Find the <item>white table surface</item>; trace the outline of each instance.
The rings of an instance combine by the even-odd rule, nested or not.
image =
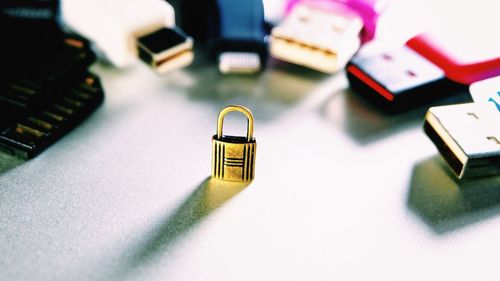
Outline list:
[[[202,63],[164,77],[157,76],[140,63],[122,71],[97,63],[92,69],[101,77],[106,93],[106,101],[88,120],[33,160],[26,162],[0,155],[0,280],[218,280],[498,280],[500,253],[500,177],[458,184],[421,128],[425,109],[395,116],[384,115],[350,92],[344,74],[329,76],[271,61],[268,71],[253,77],[221,76],[213,65]],[[210,181],[211,142],[219,109],[233,103],[249,106],[255,115],[255,135],[257,142],[256,179],[248,186]],[[433,1],[411,3],[401,0],[386,12],[391,20],[412,19],[386,38],[395,38],[420,24],[415,11],[429,11]],[[225,127],[228,134],[244,133],[244,118],[230,113]],[[384,28],[392,26],[389,19]]]

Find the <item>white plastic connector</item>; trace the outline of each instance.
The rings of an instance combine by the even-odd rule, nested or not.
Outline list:
[[[125,1],[113,0],[62,0],[61,4],[62,18],[65,25],[91,40],[96,46],[106,57],[111,63],[118,67],[124,67],[130,64],[136,60],[138,55],[136,38],[161,27],[166,27],[173,28],[175,25],[175,15],[172,6],[163,0],[129,0]]]

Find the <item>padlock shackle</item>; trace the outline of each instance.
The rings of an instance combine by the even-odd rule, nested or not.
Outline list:
[[[218,116],[217,127],[217,137],[219,140],[222,136],[223,130],[223,125],[224,117],[230,112],[237,111],[243,113],[247,118],[247,139],[249,142],[253,139],[254,119],[253,115],[249,109],[243,106],[239,105],[229,105],[220,112]]]

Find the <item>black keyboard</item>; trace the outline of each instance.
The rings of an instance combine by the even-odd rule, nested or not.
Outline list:
[[[0,83],[0,150],[26,159],[34,157],[67,133],[85,119],[102,103],[104,95],[102,87],[97,76],[88,72],[88,68],[95,60],[95,55],[91,50],[87,41],[77,37],[64,36],[54,45],[49,52],[42,52],[37,55],[31,53],[29,59],[24,58],[19,64],[13,67],[13,71],[5,76]]]

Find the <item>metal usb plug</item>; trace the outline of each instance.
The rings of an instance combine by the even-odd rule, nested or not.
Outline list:
[[[191,64],[194,58],[193,51],[193,39],[184,33],[183,31],[176,27],[171,28],[165,27],[160,28],[137,37],[137,49],[139,58],[159,73],[166,73],[173,70],[182,68]]]
[[[126,1],[114,0],[88,0],[84,1],[76,0],[66,0],[61,2],[62,21],[67,28],[87,38],[94,46],[98,50],[98,54],[115,66],[121,68],[132,65],[138,57],[158,73],[165,73],[171,70],[183,67],[190,64],[193,60],[193,54],[192,50],[193,40],[177,27],[175,23],[175,12],[173,6],[163,0],[130,0]]]
[[[434,107],[430,108],[426,115],[424,127],[425,132],[435,145],[454,173],[460,179],[500,174],[500,112],[493,114],[483,104],[473,103],[455,105]]]
[[[298,4],[285,19],[281,24],[273,29],[271,33],[270,46],[270,52],[272,56],[278,59],[310,68],[322,72],[329,73],[333,73],[342,69],[357,51],[362,43],[359,35],[363,28],[363,21],[358,15],[345,11],[341,12],[323,9],[305,4]]]
[[[224,52],[219,55],[219,68],[220,72],[225,74],[232,73],[234,74],[239,73],[243,73],[247,74],[259,72],[261,68],[261,62],[259,54],[255,53],[245,52]]]
[[[216,36],[212,41],[212,48],[211,52],[217,60],[219,71],[224,74],[253,74],[259,72],[264,69],[268,55],[268,47],[266,37],[267,33],[265,27],[263,2],[260,0],[217,0],[217,14],[212,16],[216,19],[215,29],[218,31]]]

